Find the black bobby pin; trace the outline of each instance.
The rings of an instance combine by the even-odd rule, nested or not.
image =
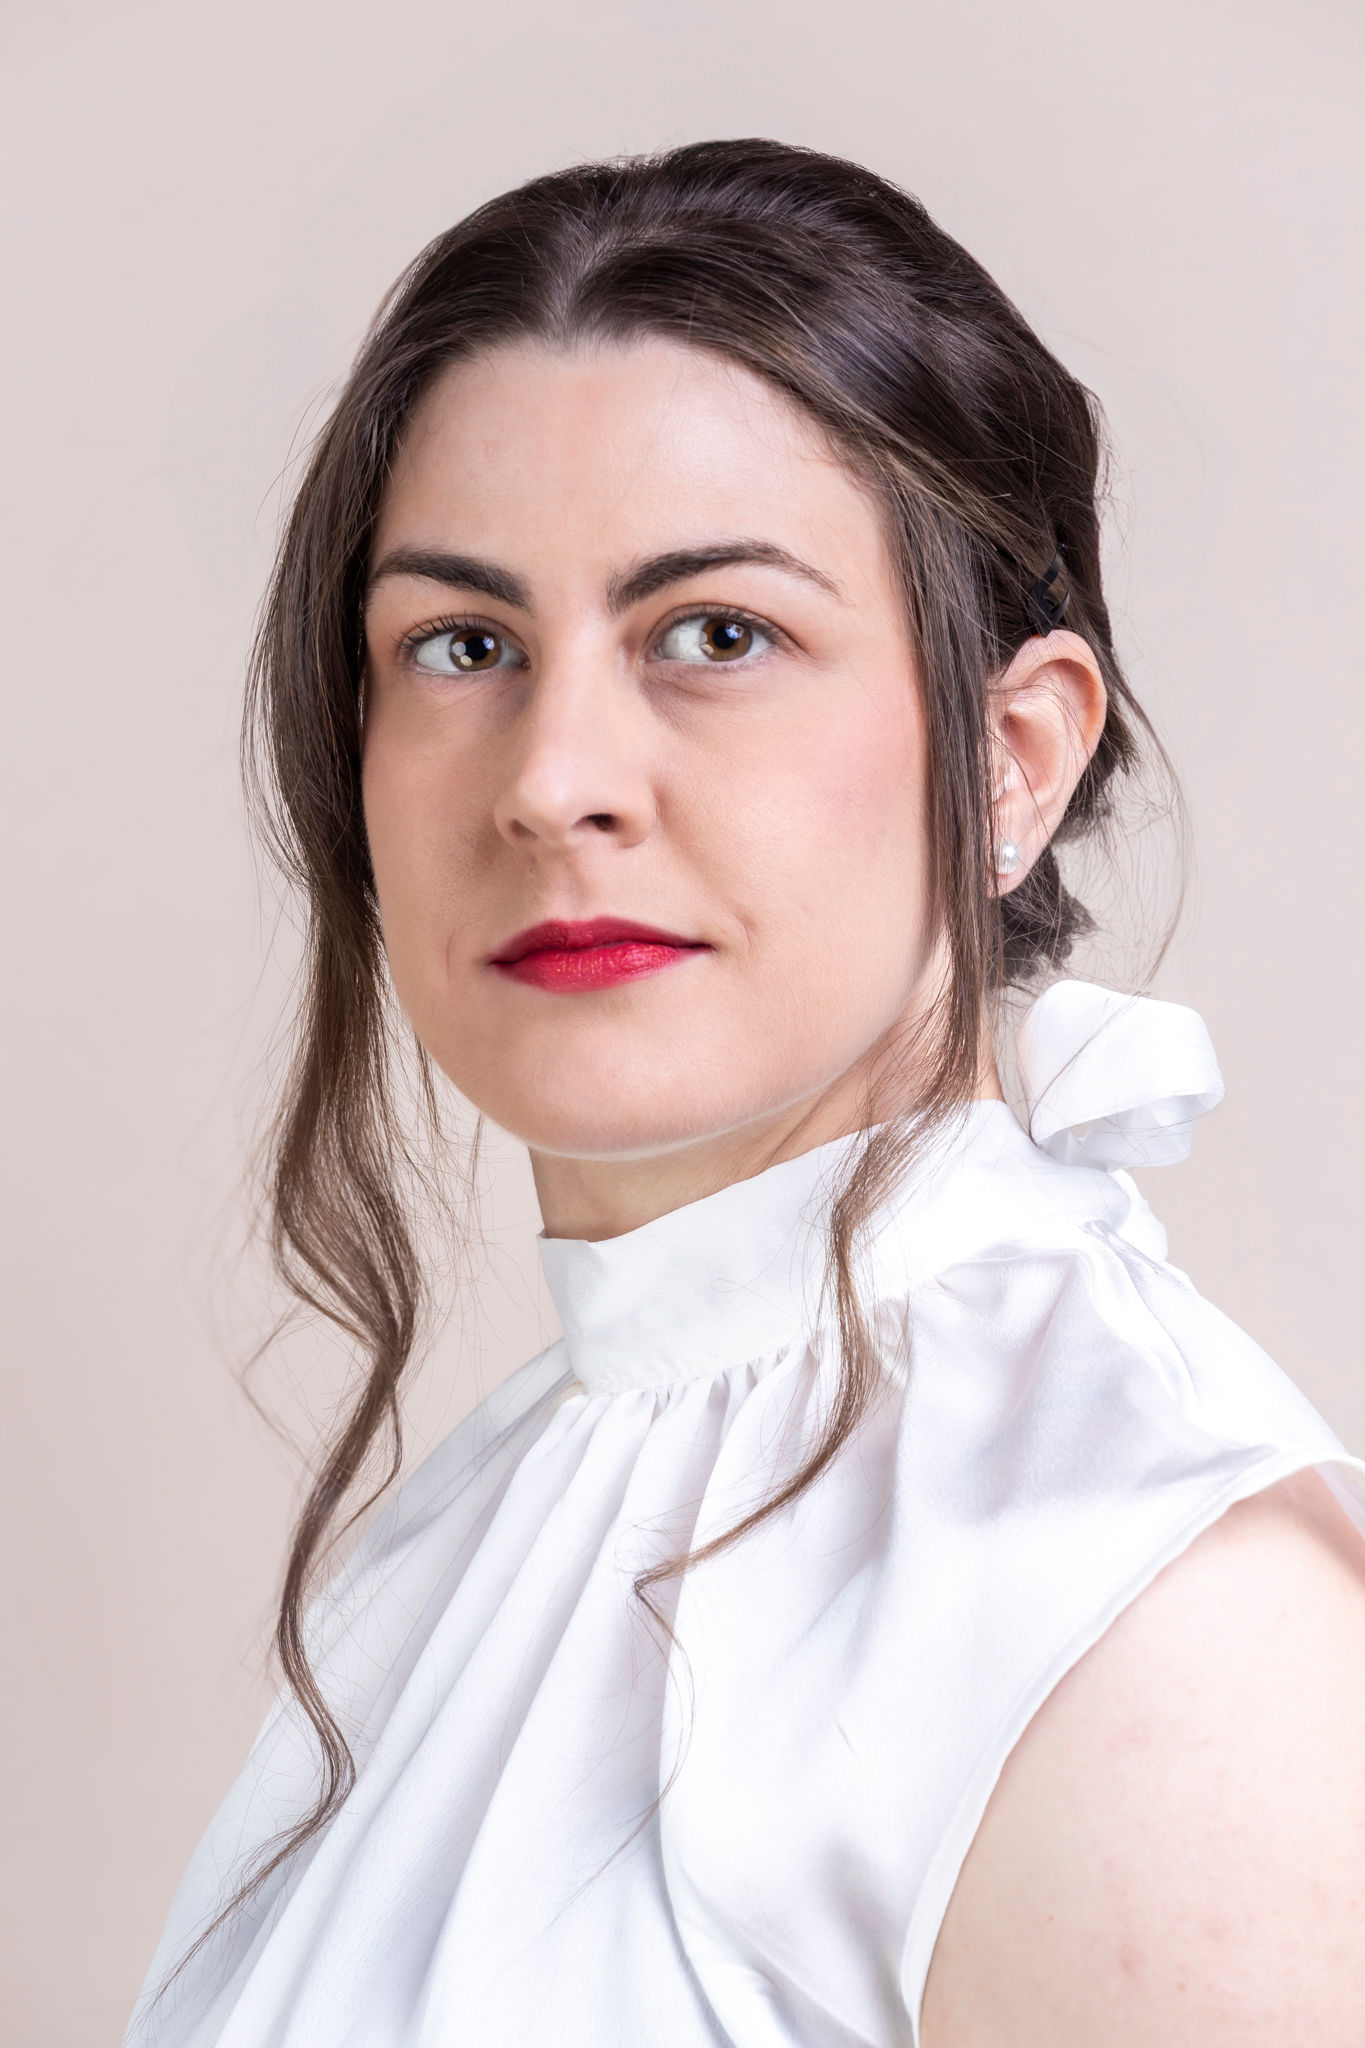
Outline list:
[[[1071,593],[1064,591],[1060,597],[1053,596],[1053,586],[1064,572],[1064,565],[1058,554],[1026,594],[1024,607],[1030,622],[1036,632],[1044,637],[1061,625]]]

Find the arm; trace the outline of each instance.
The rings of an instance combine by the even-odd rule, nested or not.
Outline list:
[[[1311,1470],[1235,1506],[1167,1567],[1055,1689],[1009,1758],[962,1871],[935,1948],[923,2006],[923,2048],[1271,2048],[1302,2041],[1320,2048],[1360,2048],[1365,2038],[1365,1543]]]

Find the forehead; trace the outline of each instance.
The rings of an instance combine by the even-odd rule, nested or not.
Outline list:
[[[815,422],[768,382],[735,363],[666,339],[561,351],[533,344],[501,347],[443,371],[416,407],[393,468],[376,535],[376,552],[396,543],[441,541],[506,559],[590,557],[605,564],[734,532],[769,540],[832,568],[831,557],[872,567],[882,548],[879,507]]]

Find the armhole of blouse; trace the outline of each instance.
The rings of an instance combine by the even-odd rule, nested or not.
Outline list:
[[[1159,1574],[1230,1507],[1303,1470],[1316,1469],[1365,1541],[1365,1459],[1312,1447],[1297,1447],[1252,1460],[1171,1531],[1149,1556],[1063,1644],[1049,1655],[994,1732],[941,1839],[916,1901],[902,1952],[899,1987],[910,2019],[910,2048],[920,2048],[923,1999],[934,1947],[963,1863],[1008,1756],[1052,1690],[1121,1613]]]

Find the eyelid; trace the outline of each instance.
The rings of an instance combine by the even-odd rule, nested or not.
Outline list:
[[[756,628],[770,636],[776,646],[790,648],[796,644],[791,636],[766,616],[741,605],[712,602],[682,606],[670,614],[654,628],[647,643],[646,654],[652,654],[663,639],[673,628],[684,623],[712,618],[731,620]]]
[[[459,612],[438,617],[410,629],[400,637],[395,646],[395,659],[402,660],[409,659],[417,647],[427,641],[460,632],[483,631],[494,637],[509,642],[526,659],[526,651],[518,637],[507,628],[491,619],[472,612]]]
[[[704,602],[682,605],[667,615],[650,634],[645,653],[651,655],[669,631],[680,624],[711,617],[732,619],[759,629],[770,636],[776,646],[790,648],[796,644],[791,635],[766,616],[742,605]],[[425,641],[461,631],[485,631],[509,642],[525,657],[527,652],[518,637],[505,626],[486,616],[474,612],[460,611],[434,617],[407,630],[395,643],[395,659],[406,660]]]

